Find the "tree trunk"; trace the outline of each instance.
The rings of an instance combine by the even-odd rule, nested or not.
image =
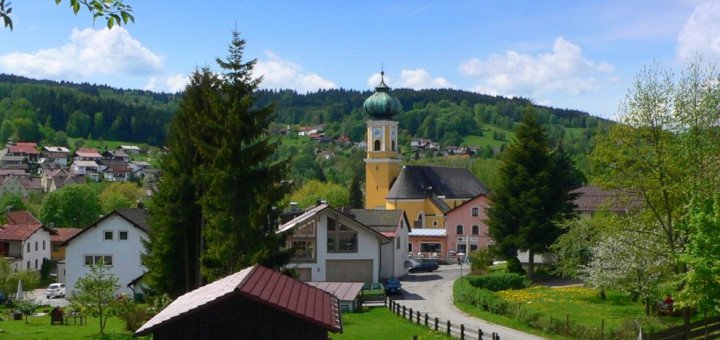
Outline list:
[[[600,292],[600,296],[601,300],[607,300],[607,298],[606,293],[604,289],[601,289]]]
[[[527,275],[529,280],[534,280],[534,254],[533,250],[528,250],[528,264]]]

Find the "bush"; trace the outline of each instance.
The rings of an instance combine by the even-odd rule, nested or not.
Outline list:
[[[529,286],[529,282],[521,275],[513,273],[499,273],[497,274],[493,274],[472,276],[468,276],[467,279],[472,286],[485,289],[492,291],[498,291],[510,289],[522,289]]]
[[[473,272],[478,271],[484,271],[488,266],[492,265],[493,258],[491,253],[489,249],[481,249],[472,252],[468,255],[471,265],[471,269]]]
[[[485,289],[465,289],[460,293],[460,298],[463,303],[473,305],[477,308],[496,314],[504,314],[508,308],[508,304],[499,296],[495,292]]]

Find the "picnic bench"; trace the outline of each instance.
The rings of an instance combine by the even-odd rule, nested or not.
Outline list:
[[[73,320],[73,324],[76,325],[78,324],[78,320],[79,320],[79,324],[82,325],[87,324],[87,317],[84,315],[80,313],[66,313],[64,317],[65,324],[68,325],[70,324],[69,321],[71,319]]]

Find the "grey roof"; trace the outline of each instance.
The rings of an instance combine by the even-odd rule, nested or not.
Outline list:
[[[349,209],[349,211],[343,210],[342,212],[378,232],[395,232],[399,222],[402,217],[403,211],[401,210],[379,210],[357,209]]]
[[[468,170],[464,168],[429,166],[404,166],[399,176],[393,185],[386,199],[423,199],[427,197],[434,197],[443,196],[448,199],[459,198],[471,198],[481,194],[488,194],[488,188],[481,182]]]
[[[116,209],[115,212],[138,227],[148,232],[149,228],[147,220],[150,216],[149,212],[145,209],[141,208],[127,208],[125,209]]]

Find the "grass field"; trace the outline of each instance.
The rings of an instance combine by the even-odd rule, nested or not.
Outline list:
[[[88,317],[88,325],[73,325],[71,320],[71,325],[50,325],[50,316],[31,316],[27,317],[27,324],[24,320],[8,320],[7,310],[0,309],[0,317],[5,321],[0,321],[0,339],[37,339],[41,340],[46,339],[58,339],[69,340],[80,339],[84,340],[91,339],[134,339],[131,333],[124,330],[124,322],[120,319],[116,317],[112,317],[108,320],[104,336],[100,336],[99,318]],[[51,308],[49,307],[43,307],[36,309],[40,311]],[[151,339],[148,337],[139,339]]]
[[[494,148],[500,147],[501,145],[510,143],[514,137],[514,133],[513,132],[500,129],[494,126],[483,126],[483,136],[470,135],[463,138],[463,145],[473,146],[478,147],[484,147],[489,145]],[[497,131],[505,134],[505,138],[502,140],[497,140],[493,138],[493,131]]]
[[[429,340],[454,339],[445,335],[413,323],[394,314],[386,308],[382,307],[374,307],[365,312],[359,313],[344,313],[342,316],[344,332],[341,334],[329,334],[333,340],[361,340],[365,339],[369,340],[382,339],[412,340],[413,336],[417,336],[421,340]]]
[[[611,332],[622,332],[617,334],[633,334],[637,338],[637,330],[641,325],[646,332],[652,332],[682,324],[682,317],[667,317],[645,316],[645,308],[642,303],[631,301],[630,297],[619,292],[613,291],[606,291],[607,299],[602,301],[598,290],[584,287],[561,287],[557,288],[541,286],[534,286],[526,289],[501,291],[499,295],[508,305],[508,313],[500,315],[481,310],[475,306],[459,302],[459,280],[453,285],[456,298],[456,306],[467,313],[494,323],[555,339],[573,339],[569,337],[557,335],[533,328],[526,323],[519,320],[516,316],[522,314],[539,314],[542,324],[550,324],[550,319],[554,319],[556,324],[575,324],[588,329],[593,329],[598,332],[602,331],[607,338]],[[463,285],[466,289],[471,286],[467,280],[463,278]]]

